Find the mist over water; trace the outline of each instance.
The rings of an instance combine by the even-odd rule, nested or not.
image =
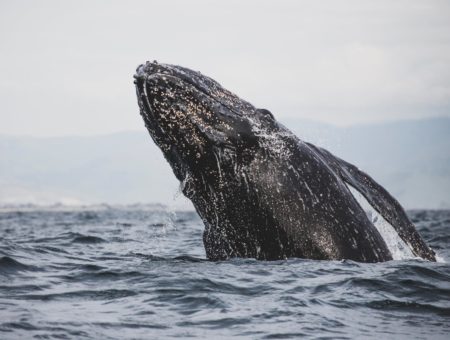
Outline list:
[[[74,209],[62,207],[47,209],[3,209],[0,214],[0,339],[25,338],[184,338],[188,337],[295,338],[302,336],[310,338],[447,338],[450,330],[450,238],[448,232],[450,225],[450,211],[409,211],[410,216],[425,239],[446,263],[434,263],[413,259],[374,264],[366,264],[349,261],[317,261],[298,259],[271,262],[242,259],[214,262],[206,261],[202,240],[203,225],[196,213],[189,211],[170,211],[158,206],[131,206],[125,207],[94,206]]]

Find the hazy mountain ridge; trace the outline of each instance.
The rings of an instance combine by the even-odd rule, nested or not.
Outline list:
[[[25,203],[52,204],[57,202],[68,203],[93,203],[106,202],[114,204],[124,204],[138,202],[156,202],[172,205],[177,194],[178,184],[170,168],[146,131],[116,133],[102,136],[41,138],[31,137],[0,136],[0,203]],[[383,185],[407,208],[450,208],[450,118],[435,118],[341,128],[319,123],[287,118],[283,123],[303,139],[324,147],[367,172]],[[177,200],[176,205],[187,205],[184,200]]]

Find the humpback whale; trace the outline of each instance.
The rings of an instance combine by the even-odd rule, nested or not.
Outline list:
[[[435,254],[423,240],[401,206],[386,190],[360,169],[319,147],[301,140],[275,119],[270,111],[258,108],[229,91],[212,79],[188,68],[161,63],[146,62],[138,67],[134,76],[140,114],[154,142],[159,146],[181,184],[183,194],[190,199],[205,225],[203,241],[208,259],[221,260],[236,257],[276,260],[294,257],[323,260],[348,259],[361,262],[378,262],[392,260],[392,255],[383,238],[351,192],[350,186],[360,192],[374,209],[392,226],[414,255],[435,262]]]

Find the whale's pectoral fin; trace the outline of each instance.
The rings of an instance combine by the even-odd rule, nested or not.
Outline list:
[[[329,166],[348,184],[353,187],[362,194],[373,208],[395,229],[402,240],[407,244],[415,255],[431,261],[436,261],[435,254],[433,250],[428,247],[406,214],[404,210],[397,200],[393,197],[380,185],[376,182],[368,175],[353,165],[333,155],[327,150],[317,147],[309,143],[307,143],[312,149],[316,151]]]

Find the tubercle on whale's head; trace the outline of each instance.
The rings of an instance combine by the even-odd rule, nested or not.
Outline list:
[[[266,110],[259,110],[249,103],[241,99],[210,78],[199,73],[183,67],[165,64],[160,64],[155,61],[146,63],[138,67],[134,76],[139,107],[146,126],[155,142],[161,149],[167,159],[174,169],[175,175],[180,179],[184,179],[186,169],[216,161],[217,150],[225,150],[238,153],[242,150],[247,150],[258,144],[258,134],[266,121],[269,125],[274,122],[273,116]],[[259,127],[259,132],[254,131],[255,122]]]

